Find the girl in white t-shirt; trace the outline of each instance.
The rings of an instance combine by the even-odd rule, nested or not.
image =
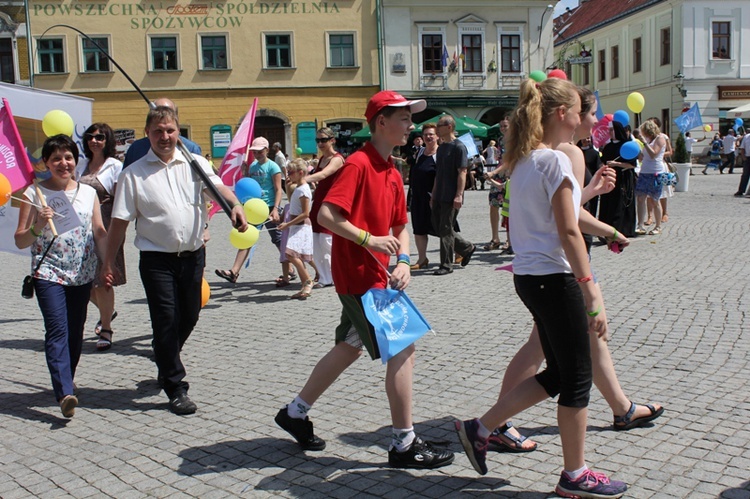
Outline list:
[[[543,371],[527,378],[500,399],[480,418],[456,423],[461,442],[474,468],[481,474],[488,472],[485,462],[490,432],[517,413],[549,397],[560,395],[558,402],[558,421],[563,447],[564,469],[555,492],[569,497],[583,491],[602,497],[620,497],[628,486],[587,469],[584,457],[587,410],[592,379],[589,333],[607,336],[607,326],[600,292],[592,277],[584,240],[578,226],[581,192],[568,156],[556,149],[562,142],[569,142],[580,123],[581,103],[575,85],[565,80],[550,78],[540,83],[528,79],[521,85],[519,103],[512,115],[504,160],[514,190],[509,206],[515,222],[510,227],[511,242],[516,254],[513,264],[515,285],[518,295],[533,315],[545,353],[547,365]]]
[[[295,267],[302,282],[302,289],[291,298],[303,300],[311,296],[311,292],[314,284],[305,266],[305,262],[311,263],[313,258],[313,239],[312,226],[309,218],[312,194],[309,186],[305,180],[307,173],[307,165],[304,160],[296,159],[289,163],[287,168],[288,182],[297,185],[289,198],[289,203],[285,210],[284,221],[277,228],[282,231],[282,261],[286,260]]]

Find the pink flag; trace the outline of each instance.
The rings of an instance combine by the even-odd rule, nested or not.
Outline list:
[[[0,172],[9,180],[13,192],[24,188],[31,184],[34,178],[34,170],[28,157],[19,132],[13,118],[9,103],[4,97],[2,100],[3,106],[0,110]]]
[[[230,144],[220,167],[218,175],[222,180],[225,185],[233,189],[238,180],[241,178],[241,166],[243,162],[247,162],[248,148],[253,138],[255,114],[257,109],[258,99],[255,98],[249,111],[246,115]],[[222,208],[215,203],[209,212],[209,217],[211,217]]]

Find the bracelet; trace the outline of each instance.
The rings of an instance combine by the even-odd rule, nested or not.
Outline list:
[[[238,202],[232,205],[232,208],[234,208],[238,206],[243,206],[242,203]]]
[[[617,239],[618,235],[618,232],[616,228],[613,228],[614,232],[613,236],[613,240]]]
[[[364,247],[369,240],[371,236],[371,234],[361,229],[358,237],[356,241],[357,244]]]
[[[590,317],[594,317],[598,316],[601,312],[601,306],[600,306],[594,311],[587,311],[587,315]]]
[[[402,253],[397,255],[397,263],[399,263],[403,262],[409,265],[410,265],[410,256],[407,254]]]
[[[37,237],[37,238],[41,236],[41,233],[36,233],[35,230],[34,224],[32,224],[29,229],[30,233],[35,237]]]
[[[411,266],[410,261],[403,260],[399,259],[397,262],[397,266],[399,264],[404,264],[408,266]]]
[[[591,281],[593,279],[593,275],[590,274],[589,276],[581,278],[576,278],[576,281],[579,283],[583,283]]]

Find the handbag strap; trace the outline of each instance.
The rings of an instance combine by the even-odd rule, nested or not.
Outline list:
[[[53,236],[53,237],[43,254],[39,262],[34,270],[32,274],[32,276],[37,273],[49,251],[57,236]]]

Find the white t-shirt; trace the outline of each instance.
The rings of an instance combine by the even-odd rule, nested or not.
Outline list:
[[[513,194],[510,200],[510,237],[512,246],[516,255],[513,261],[513,270],[516,275],[546,275],[558,273],[572,273],[571,268],[561,244],[551,204],[552,198],[565,179],[572,184],[574,211],[577,219],[580,211],[581,190],[573,173],[570,159],[563,152],[547,149],[538,149],[533,151],[516,165],[510,178]]]
[[[118,186],[114,202],[112,217],[131,222],[137,220],[135,246],[142,251],[155,251],[169,253],[175,253],[198,250],[203,244],[203,237],[204,226],[207,221],[206,201],[203,191],[205,187],[199,177],[194,173],[183,155],[176,149],[172,161],[167,165],[149,149],[148,153],[142,158],[133,163],[121,173],[117,182]],[[193,156],[214,185],[222,185],[222,181],[215,173],[206,159],[199,155]]]
[[[727,134],[723,140],[723,151],[726,155],[735,151],[736,136],[731,134]]]
[[[744,151],[746,158],[750,158],[750,133],[746,133],[743,137],[741,142],[740,144],[740,148]]]
[[[686,151],[689,153],[692,153],[693,144],[697,142],[697,139],[695,139],[691,137],[687,137],[683,140],[685,140]]]

